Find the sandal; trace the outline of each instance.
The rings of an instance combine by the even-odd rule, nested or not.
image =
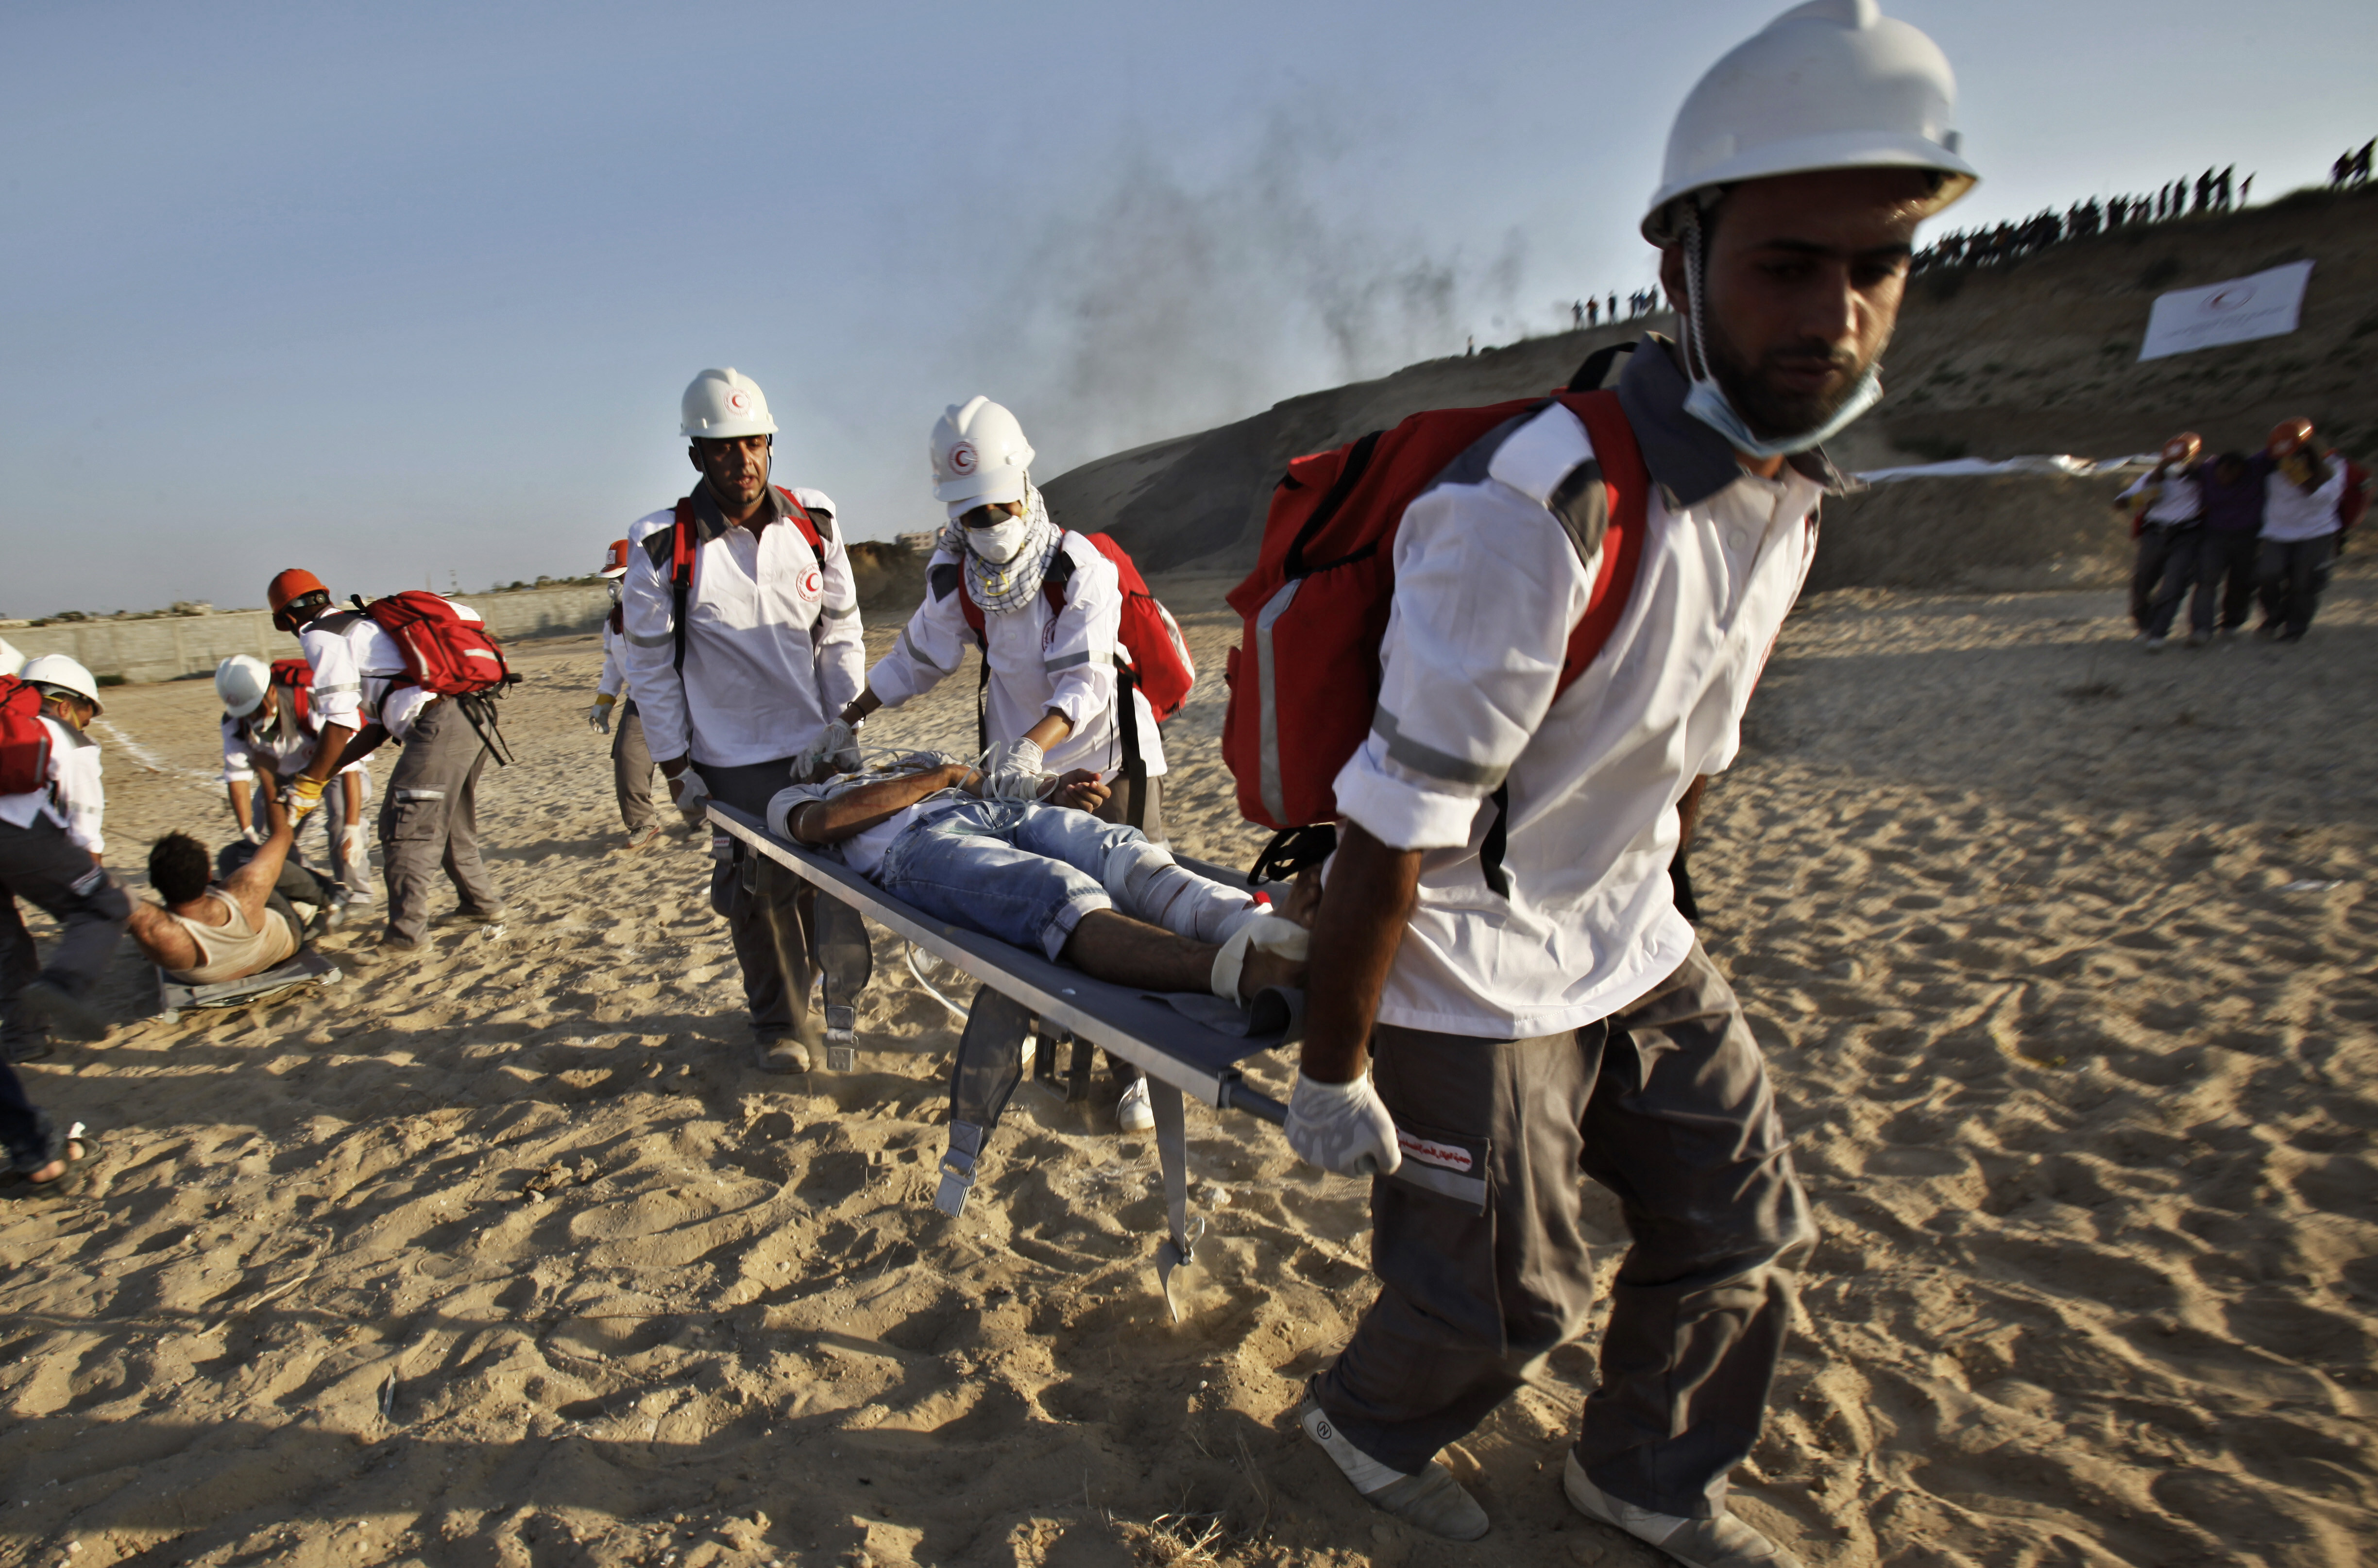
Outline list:
[[[95,1170],[101,1148],[100,1140],[77,1122],[63,1142],[60,1157],[66,1161],[66,1169],[47,1181],[34,1181],[29,1173],[20,1170],[0,1175],[0,1188],[11,1199],[77,1196],[87,1188]]]

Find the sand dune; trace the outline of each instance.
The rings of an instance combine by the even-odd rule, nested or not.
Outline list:
[[[1368,1299],[1363,1186],[1299,1167],[1270,1128],[1191,1108],[1195,1192],[1211,1223],[1195,1313],[1175,1328],[1153,1288],[1160,1209],[1152,1144],[1028,1085],[1016,1099],[963,1223],[929,1209],[952,1028],[880,939],[859,1074],[774,1080],[747,1067],[733,959],[703,897],[703,855],[674,836],[641,858],[620,855],[601,742],[582,727],[599,653],[582,640],[524,645],[508,723],[521,763],[486,781],[484,820],[513,915],[503,936],[442,930],[427,953],[268,1011],[137,1023],[24,1070],[40,1101],[109,1135],[91,1199],[0,1205],[1,1561],[29,1563],[693,1563],[1654,1562],[1652,1555],[1571,1515],[1555,1484],[1564,1433],[1592,1375],[1587,1348],[1570,1348],[1457,1454],[1497,1522],[1482,1548],[1433,1543],[1363,1508],[1282,1417]],[[1825,1230],[1768,1435],[1740,1476],[1740,1508],[1818,1564],[2353,1563],[2378,1529],[2371,1417],[2378,1413],[2372,831],[2378,825],[2378,577],[2350,572],[2308,644],[2144,658],[2121,641],[2113,595],[1939,598],[1856,591],[1820,597],[1786,630],[1738,769],[1713,794],[1699,862],[1711,949],[1735,977],[1771,1056]],[[227,830],[210,768],[212,693],[198,681],[111,692],[109,718],[165,770],[111,753],[111,830],[123,866],[168,826]],[[1215,677],[1169,732],[1179,766],[1167,809],[1185,850],[1241,861],[1260,838],[1238,825],[1213,748],[1223,696]],[[968,743],[971,679],[877,727],[905,743]],[[1211,610],[1182,617],[1209,671],[1233,630]],[[126,1018],[144,1009],[147,980],[126,947],[109,994]],[[1215,603],[1212,580],[1165,585],[1176,609]]]

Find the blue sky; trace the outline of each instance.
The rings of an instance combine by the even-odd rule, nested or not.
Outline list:
[[[687,488],[676,400],[696,369],[731,363],[762,381],[780,422],[777,477],[833,493],[854,537],[931,525],[924,440],[943,405],[984,392],[1018,410],[1050,475],[1092,456],[1251,413],[1282,397],[1553,325],[1569,297],[1648,285],[1653,257],[1633,233],[1675,103],[1706,65],[1782,7],[1777,0],[1700,4],[777,6],[16,4],[0,12],[0,527],[8,542],[0,615],[151,608],[180,597],[253,606],[273,570],[306,563],[344,593],[582,573],[629,522]],[[1885,2],[1940,41],[1959,71],[1966,151],[1987,177],[1951,223],[1999,218],[2235,162],[2263,196],[2322,179],[2337,151],[2378,133],[2369,89],[2378,6],[2307,0],[2275,31],[2268,12],[2218,0],[2145,4]]]

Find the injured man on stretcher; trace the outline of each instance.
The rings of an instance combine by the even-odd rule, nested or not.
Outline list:
[[[270,813],[270,832],[260,846],[232,845],[217,868],[210,868],[206,846],[186,833],[169,833],[155,843],[149,858],[150,882],[165,906],[136,901],[127,929],[146,956],[177,984],[216,984],[260,974],[289,961],[303,945],[306,932],[297,904],[325,911],[336,908],[333,887],[289,857],[293,838],[290,817],[274,803]]]
[[[771,799],[766,823],[780,837],[831,854],[899,900],[933,916],[1071,964],[1095,979],[1155,992],[1207,991],[1241,1006],[1268,986],[1299,986],[1305,968],[1307,929],[1319,890],[1301,884],[1282,909],[1190,871],[1137,830],[1090,815],[1111,794],[1096,771],[1034,778],[992,777],[940,754],[912,752],[859,771],[786,789]]]

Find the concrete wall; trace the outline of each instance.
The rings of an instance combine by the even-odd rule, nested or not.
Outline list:
[[[212,615],[140,620],[114,620],[0,629],[0,633],[28,657],[52,653],[70,654],[98,676],[119,676],[127,681],[145,682],[210,674],[222,658],[243,652],[267,660],[296,655],[296,639],[273,628],[268,612],[256,610]],[[465,594],[461,599],[481,614],[499,642],[594,630],[610,607],[607,590],[601,586],[573,585],[512,593]]]

